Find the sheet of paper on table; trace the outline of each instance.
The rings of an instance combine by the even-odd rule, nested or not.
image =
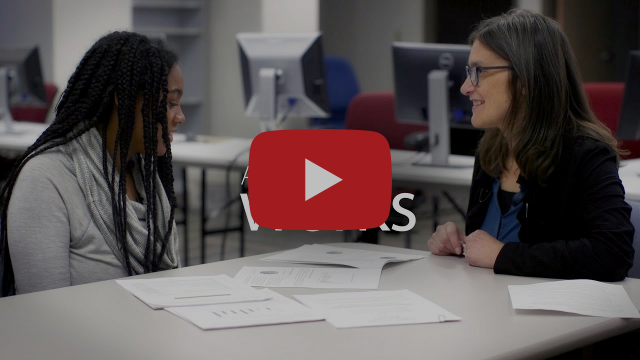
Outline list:
[[[560,311],[592,316],[629,318],[640,318],[640,314],[630,299],[622,285],[609,284],[591,280],[565,280],[528,285],[509,285],[508,287],[513,309],[531,309]]]
[[[391,325],[409,324],[432,323],[461,320],[461,318],[455,315],[426,299],[406,289],[393,291],[378,291],[335,293],[312,295],[293,295],[296,299],[313,310],[325,316],[326,320],[338,328],[346,328]]]
[[[267,300],[264,294],[249,286],[235,280],[226,275],[218,275],[216,276],[174,277],[147,279],[126,279],[116,280],[117,283],[152,308],[157,309],[168,307],[242,302]]]
[[[280,324],[324,320],[324,316],[295,301],[268,289],[257,290],[264,297],[270,299],[265,301],[210,305],[166,308],[166,310],[194,324],[204,330]]]
[[[253,267],[245,266],[235,275],[234,279],[247,285],[253,286],[272,287],[327,288],[360,289],[378,289],[381,273],[381,268],[362,269],[346,268],[310,268],[288,267]]]

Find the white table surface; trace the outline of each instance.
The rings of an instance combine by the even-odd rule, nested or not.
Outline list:
[[[551,280],[545,279],[495,275],[492,270],[470,267],[463,258],[435,256],[425,252],[367,244],[343,243],[333,245],[403,253],[427,254],[425,259],[386,266],[382,273],[379,290],[408,289],[461,317],[463,321],[443,323],[344,329],[337,329],[327,322],[317,322],[205,331],[165,311],[151,309],[114,282],[114,280],[0,299],[0,348],[5,359],[211,359],[500,359],[541,358],[564,352],[618,334],[640,328],[640,319],[601,318],[549,311],[516,311],[511,307],[507,284],[530,284]],[[264,255],[260,255],[151,274],[144,277],[159,277],[227,274],[232,277],[243,266],[275,266],[272,262],[259,261]],[[627,279],[617,284],[623,285],[636,307],[640,307],[640,279]],[[290,297],[295,294],[313,294],[347,290],[277,288],[273,290]],[[300,266],[305,265],[280,263],[276,266]]]
[[[24,151],[36,141],[38,137],[48,126],[48,124],[18,121],[13,123],[13,130],[16,133],[6,133],[6,125],[4,121],[0,121],[0,150],[22,152]]]
[[[633,159],[624,161],[619,169],[619,175],[625,188],[625,198],[629,200],[640,201],[640,159]]]

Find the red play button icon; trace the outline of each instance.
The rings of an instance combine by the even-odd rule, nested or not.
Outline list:
[[[261,227],[276,229],[299,230],[345,230],[379,227],[388,217],[391,200],[391,161],[388,143],[383,136],[376,132],[348,130],[316,130],[284,130],[261,133],[252,142],[249,161],[249,195],[250,210],[254,220]]]

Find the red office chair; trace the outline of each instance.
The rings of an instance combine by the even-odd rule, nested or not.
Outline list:
[[[44,123],[46,119],[47,114],[54,100],[58,90],[56,85],[52,83],[45,83],[45,87],[46,105],[37,107],[11,107],[11,113],[14,119],[18,121],[26,121]]]
[[[372,92],[358,94],[351,101],[346,114],[345,121],[345,125],[346,129],[357,130],[365,130],[377,132],[383,135],[389,143],[391,149],[405,149],[409,150],[404,143],[404,138],[411,133],[416,132],[423,132],[427,130],[427,125],[402,124],[397,122],[395,116],[395,97],[393,92]],[[409,192],[414,193],[415,196],[411,207],[415,208],[419,201],[418,196],[419,192],[414,189],[406,189],[394,188],[392,192],[392,198],[400,193]],[[410,231],[406,233],[405,247],[410,248]],[[389,218],[394,217],[393,211]],[[398,223],[392,219],[391,222]]]
[[[55,98],[57,91],[57,85],[50,83],[45,83],[46,106],[36,107],[11,107],[10,109],[12,116],[15,120],[22,121],[38,122],[43,123],[45,122],[47,114]],[[0,156],[0,183],[5,180],[15,163],[15,159],[2,156]]]
[[[625,85],[621,82],[586,82],[583,85],[593,111],[597,118],[602,122],[616,135],[620,113],[624,92]],[[634,140],[622,142],[621,147],[631,152],[626,158],[640,158],[640,141]]]
[[[425,125],[397,123],[395,116],[395,97],[393,92],[372,92],[358,94],[352,99],[346,114],[345,125],[346,129],[359,130],[368,130],[377,132],[383,135],[387,140],[391,149],[408,149],[404,143],[404,138],[411,133],[425,131],[429,128]]]

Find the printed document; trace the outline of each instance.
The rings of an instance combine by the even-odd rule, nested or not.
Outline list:
[[[631,301],[623,286],[603,283],[591,280],[567,280],[527,285],[508,285],[513,309],[535,309],[560,311],[592,316],[627,318],[640,318],[640,314]]]
[[[293,295],[296,299],[322,315],[326,316],[326,320],[338,328],[346,328],[389,325],[431,323],[462,320],[462,319],[424,298],[406,289],[394,291],[377,291],[321,294],[317,295]]]
[[[268,289],[256,290],[262,297],[271,299],[265,301],[210,305],[166,308],[166,310],[194,324],[204,330],[243,327],[263,325],[303,322],[324,320],[324,317],[314,312],[308,308],[286,297]]]
[[[345,265],[363,269],[364,268],[381,268],[386,264],[390,262],[401,262],[423,258],[423,255],[410,255],[395,253],[364,250],[316,244],[311,245],[304,245],[296,249],[289,250],[278,254],[261,259],[267,261],[287,262],[296,263],[316,264]]]
[[[274,287],[328,288],[369,289],[377,289],[378,287],[381,274],[381,268],[362,269],[346,268],[304,268],[282,267],[253,267],[245,266],[235,275],[234,279],[247,285],[253,286]]]
[[[216,276],[175,277],[146,279],[132,279],[116,280],[117,283],[154,309],[159,309],[167,307],[242,302],[267,300],[264,294],[249,286],[236,281],[226,275]]]

